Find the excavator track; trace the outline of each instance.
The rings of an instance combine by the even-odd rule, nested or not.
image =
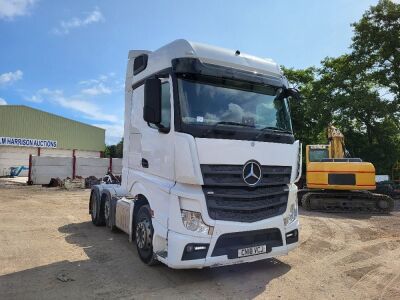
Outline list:
[[[307,210],[313,211],[336,212],[354,212],[386,214],[394,210],[394,201],[390,196],[374,193],[367,191],[332,191],[323,190],[319,191],[309,191],[303,194],[301,201],[302,207]]]

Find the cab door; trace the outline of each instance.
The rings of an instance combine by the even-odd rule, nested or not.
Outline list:
[[[140,163],[142,171],[164,179],[173,181],[175,177],[174,170],[174,154],[173,131],[171,127],[173,126],[172,105],[173,101],[172,92],[172,80],[169,78],[163,78],[161,87],[162,103],[161,125],[165,129],[161,130],[154,124],[145,122],[143,118],[143,112],[141,119],[142,124],[141,129],[141,159]],[[143,106],[143,102],[144,94],[142,100],[142,108]],[[142,86],[142,94],[144,88]]]

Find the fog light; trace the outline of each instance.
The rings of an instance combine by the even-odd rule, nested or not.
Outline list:
[[[209,244],[187,244],[184,248],[183,254],[182,256],[182,260],[189,260],[202,259],[206,258],[209,246]]]
[[[205,224],[203,220],[200,212],[196,212],[184,210],[181,210],[181,215],[183,224],[185,227],[187,229],[194,232],[197,232],[208,235],[208,234],[212,234],[212,227],[209,226]]]
[[[208,248],[205,246],[195,246],[194,249],[196,251],[205,250]]]
[[[290,244],[298,242],[299,238],[298,230],[296,230],[298,229],[294,230],[290,232],[286,233],[286,244]]]

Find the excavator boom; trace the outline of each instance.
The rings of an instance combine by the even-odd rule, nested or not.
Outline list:
[[[345,149],[344,136],[339,129],[333,126],[334,125],[329,125],[327,129],[328,142],[329,142],[331,153],[331,158],[344,158],[345,156]]]

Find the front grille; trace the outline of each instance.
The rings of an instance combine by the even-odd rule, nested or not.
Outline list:
[[[281,233],[278,228],[271,228],[267,229],[253,231],[230,233],[221,235],[218,239],[212,252],[212,256],[216,256],[227,255],[229,259],[233,259],[238,257],[238,250],[244,248],[256,246],[267,245],[267,252],[271,251],[273,247],[278,247],[283,245]]]
[[[283,166],[262,166],[262,178],[256,186],[252,187],[248,186],[243,180],[242,176],[243,170],[243,166],[239,165],[201,165],[202,174],[204,183],[203,190],[206,199],[209,216],[213,219],[218,220],[246,222],[253,222],[283,214],[286,209],[288,197],[288,189],[287,185],[290,181],[291,171],[291,167]]]

